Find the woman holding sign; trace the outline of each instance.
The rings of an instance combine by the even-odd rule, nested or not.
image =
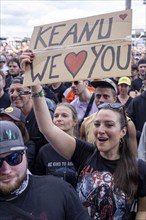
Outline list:
[[[127,122],[123,105],[119,103],[106,103],[100,105],[94,125],[94,134],[96,139],[95,146],[78,139],[70,136],[64,132],[55,125],[53,123],[46,104],[41,85],[32,86],[32,93],[34,109],[39,127],[41,131],[52,145],[55,146],[55,150],[68,160],[72,161],[78,173],[77,185],[76,188],[83,205],[87,208],[92,219],[108,220],[115,219],[121,220],[124,219],[131,219],[133,214],[137,211],[136,219],[145,219],[146,213],[146,164],[142,161],[137,161],[131,150],[131,146],[128,145],[127,136]],[[34,56],[32,52],[28,51],[21,55],[21,64],[30,63],[33,61]],[[138,198],[138,212],[136,209],[136,202]]]

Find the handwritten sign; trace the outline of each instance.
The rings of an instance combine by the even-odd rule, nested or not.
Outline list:
[[[34,51],[35,57],[33,64],[27,66],[27,74],[25,74],[24,84],[27,85],[44,84],[56,82],[101,78],[109,77],[130,75],[131,43],[126,37],[130,36],[131,32],[131,28],[132,10],[126,10],[124,11],[116,12],[103,15],[90,17],[47,25],[36,27],[34,29],[31,40],[30,48]]]

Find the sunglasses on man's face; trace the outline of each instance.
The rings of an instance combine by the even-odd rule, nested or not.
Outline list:
[[[24,152],[25,151],[20,151],[16,152],[12,152],[14,153],[8,155],[8,156],[1,158],[0,159],[0,169],[2,166],[4,161],[5,161],[11,166],[15,166],[21,163],[22,161],[23,156]]]
[[[67,84],[71,87],[74,83],[74,85],[79,85],[77,84],[81,83],[81,81],[72,81],[74,82],[70,82]]]

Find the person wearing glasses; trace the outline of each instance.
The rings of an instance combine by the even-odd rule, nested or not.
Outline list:
[[[81,125],[85,117],[94,113],[97,109],[97,107],[94,101],[94,93],[89,90],[88,87],[88,80],[84,80],[82,81],[77,81],[71,82],[71,88],[73,92],[73,94],[78,96],[70,103],[76,110],[78,114],[79,125]]]
[[[13,122],[7,121],[0,121],[0,219],[20,219],[35,220],[39,219],[54,220],[79,220],[83,219],[85,220],[89,220],[89,217],[86,211],[83,207],[80,201],[76,192],[71,185],[63,181],[58,178],[50,176],[40,176],[30,175],[27,171],[26,147],[24,144],[21,133],[19,129]]]
[[[91,219],[101,219],[99,220],[116,219],[120,220],[125,219],[131,219],[136,211],[136,220],[145,219],[146,213],[146,165],[143,160],[138,161],[133,153],[132,147],[128,141],[127,120],[124,109],[122,104],[118,103],[105,103],[98,106],[98,111],[94,123],[94,127],[95,145],[73,137],[64,132],[53,123],[42,93],[42,88],[39,84],[32,87],[33,103],[35,113],[40,130],[55,149],[59,153],[68,160],[72,161],[78,173],[76,189],[83,204],[88,210]],[[100,204],[99,203],[98,190],[102,185],[106,186],[107,194],[107,200]],[[22,66],[27,62],[31,63],[33,55],[31,51],[26,52],[20,57]],[[138,211],[137,208],[137,200],[138,202]]]

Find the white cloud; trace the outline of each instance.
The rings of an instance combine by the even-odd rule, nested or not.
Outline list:
[[[125,0],[111,0],[81,1],[83,0],[77,1],[44,1],[38,0],[40,1],[30,0],[15,1],[13,0],[9,1],[1,0],[1,36],[6,37],[30,37],[32,33],[34,26],[61,21],[77,18],[85,17],[95,15],[108,13],[110,12],[124,10],[125,8]],[[146,5],[143,5],[143,0],[132,0],[131,4],[133,11],[133,28],[141,28],[146,29],[145,18],[146,9]]]

